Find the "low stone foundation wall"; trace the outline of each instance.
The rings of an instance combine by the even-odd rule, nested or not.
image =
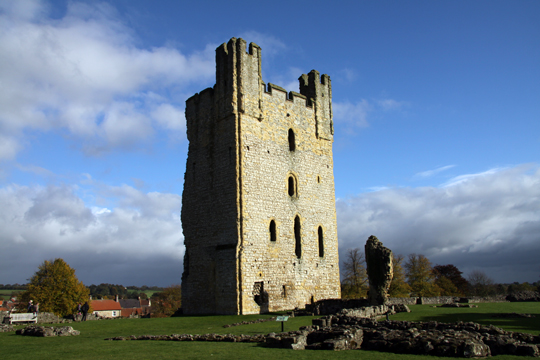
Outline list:
[[[88,313],[87,316],[86,320],[89,321],[100,320],[103,318],[93,313]],[[82,321],[82,319],[83,315],[79,315],[75,314],[76,315],[71,315],[66,318],[68,318],[72,320],[77,322]]]
[[[306,311],[311,313],[315,315],[326,315],[335,314],[339,312],[344,309],[360,308],[369,306],[369,301],[365,298],[360,299],[327,299],[318,301],[312,304],[306,304]]]
[[[6,332],[15,331],[15,329],[12,325],[4,324],[0,324],[0,332]]]
[[[44,312],[42,313],[38,313],[37,322],[40,323],[53,323],[53,324],[69,322],[65,318],[61,318],[54,314],[52,313]]]
[[[17,335],[31,336],[42,337],[65,336],[73,336],[80,335],[80,332],[78,330],[74,330],[71,326],[53,327],[47,327],[34,325],[30,325],[22,329],[15,330]]]
[[[416,305],[418,300],[418,298],[416,297],[402,297],[398,298],[390,297],[388,300],[389,303],[392,304],[414,305]]]
[[[0,311],[0,323],[4,323],[4,318],[9,315],[9,312],[7,311]]]
[[[398,298],[389,298],[388,303],[391,304],[402,304],[406,305],[425,304],[437,305],[440,304],[449,304],[459,302],[460,298],[459,297],[445,296],[441,296],[437,297],[420,297]]]
[[[474,296],[476,297],[461,298],[460,297],[459,302],[464,303],[490,303],[505,302],[509,302],[508,298],[507,300],[507,295],[494,295],[496,296],[484,297],[480,297]]]
[[[536,291],[524,291],[522,292],[516,293],[506,296],[506,300],[513,302],[536,302],[540,301],[540,293]]]
[[[448,296],[430,297],[406,297],[400,298],[392,297],[388,299],[388,305],[406,305],[427,304],[434,305],[460,303],[477,303],[500,302],[508,302],[510,296],[502,295],[488,297],[474,297],[464,298]],[[316,315],[326,315],[335,314],[344,309],[359,308],[370,306],[366,298],[360,299],[327,299],[318,301],[312,304],[306,304],[306,311]],[[516,300],[509,301],[536,301],[535,293],[540,301],[540,294],[533,292],[529,292],[532,294],[527,294],[517,297]]]

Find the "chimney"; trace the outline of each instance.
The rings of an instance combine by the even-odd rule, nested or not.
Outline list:
[[[117,294],[115,298],[115,301],[118,302],[119,302],[119,295]]]

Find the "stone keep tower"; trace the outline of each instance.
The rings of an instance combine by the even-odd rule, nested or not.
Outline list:
[[[261,49],[252,42],[247,53],[245,40],[233,38],[216,49],[216,85],[190,97],[186,103],[187,134],[189,146],[183,195],[182,222],[186,249],[182,282],[182,305],[185,314],[250,314],[304,307],[306,303],[322,299],[340,297],[340,284],[332,152],[333,132],[330,77],[313,70],[300,78],[300,93],[286,91],[278,86],[264,83],[261,76]]]

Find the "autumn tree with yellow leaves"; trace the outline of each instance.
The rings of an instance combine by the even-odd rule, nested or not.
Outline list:
[[[389,297],[409,297],[412,290],[408,283],[406,281],[406,275],[403,268],[404,256],[400,254],[396,254],[398,255],[393,255],[393,278],[389,290]]]
[[[440,290],[435,281],[435,275],[434,275],[431,263],[428,258],[421,254],[416,254],[409,254],[407,261],[404,266],[408,283],[411,288],[413,296],[423,297],[438,296],[440,295]]]
[[[32,299],[34,304],[39,303],[39,312],[50,312],[59,316],[63,316],[74,313],[78,303],[84,303],[88,301],[89,295],[89,290],[84,285],[75,275],[75,270],[70,267],[63,259],[58,258],[53,261],[45,261],[38,267],[38,271],[30,278],[27,290],[21,294],[21,299],[24,303],[28,303]]]

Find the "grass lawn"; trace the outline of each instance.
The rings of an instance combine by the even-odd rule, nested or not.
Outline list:
[[[12,293],[17,293],[25,291],[23,290],[3,289],[4,290],[0,290],[0,298],[4,299],[5,300],[9,300]]]
[[[147,298],[149,298],[155,293],[161,292],[163,290],[148,290],[144,291],[140,291],[146,294],[147,296]]]
[[[195,334],[216,333],[252,334],[259,333],[279,332],[282,325],[278,322],[269,322],[225,328],[222,325],[248,320],[270,317],[272,315],[250,315],[248,316],[206,316],[192,317],[188,316],[159,319],[130,319],[93,321],[70,324],[76,329],[81,331],[81,336],[58,338],[39,338],[19,336],[13,333],[0,333],[0,353],[3,358],[16,359],[49,359],[53,358],[76,359],[205,359],[209,358],[230,359],[305,359],[313,360],[322,359],[367,359],[371,360],[396,359],[426,359],[426,356],[404,355],[358,350],[337,352],[321,351],[298,351],[266,348],[256,344],[236,343],[188,342],[158,341],[104,341],[107,337],[150,334],[155,335],[189,333]],[[540,334],[540,303],[505,303],[503,304],[479,304],[479,308],[433,308],[427,305],[419,305],[411,306],[412,313],[391,316],[397,320],[426,321],[434,320],[442,322],[475,321],[485,324],[493,324],[509,330]],[[310,324],[312,317],[296,317],[285,323],[285,331],[295,330],[302,326]],[[519,318],[507,319],[493,318],[494,314],[511,312],[537,314],[535,318]],[[519,359],[523,357],[498,356],[493,359]]]
[[[421,321],[436,321],[446,323],[450,323],[459,321],[468,322],[472,321],[485,325],[491,324],[509,331],[530,333],[536,335],[540,335],[540,302],[516,302],[514,303],[485,303],[477,304],[479,308],[435,308],[430,305],[417,305],[409,306],[411,313],[400,313],[391,317],[391,319],[398,320]],[[498,318],[497,315],[503,313],[509,313],[532,314],[536,316],[532,318]]]

